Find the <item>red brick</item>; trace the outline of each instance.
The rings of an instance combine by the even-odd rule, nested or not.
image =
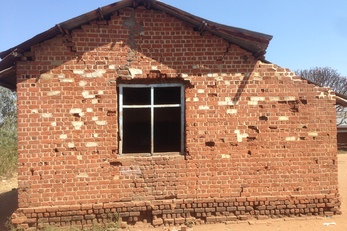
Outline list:
[[[85,221],[100,217],[116,211],[122,217],[140,217],[144,214],[152,214],[146,220],[153,220],[153,225],[163,225],[163,215],[167,216],[165,222],[172,223],[172,219],[182,220],[185,215],[206,217],[208,222],[223,221],[220,215],[231,214],[225,219],[243,219],[253,216],[268,217],[285,209],[285,215],[295,215],[317,211],[336,214],[339,201],[337,187],[337,166],[336,141],[335,113],[334,100],[316,96],[328,93],[326,88],[318,88],[301,80],[287,69],[256,60],[251,53],[218,37],[205,33],[196,32],[178,19],[161,12],[148,11],[140,7],[134,11],[127,9],[120,10],[120,15],[71,31],[73,36],[58,36],[31,48],[34,61],[17,61],[19,196],[19,208],[13,221],[17,223],[24,223],[28,220],[61,217],[61,222],[82,225]],[[123,75],[129,75],[129,67],[140,69],[143,73],[132,78],[129,82],[158,83],[185,82],[185,146],[188,155],[122,156],[118,154],[119,136],[117,79]],[[131,34],[131,29],[124,27],[124,20],[130,17],[133,12],[136,22],[143,22],[144,35],[140,38]],[[153,69],[158,69],[164,78],[147,78]],[[39,79],[43,73],[53,73],[53,79]],[[99,71],[103,77],[85,77]],[[129,46],[130,39],[136,43],[138,49]],[[107,126],[97,125],[95,120],[106,122]],[[97,147],[86,147],[87,143],[97,143]],[[71,113],[71,109],[80,109],[82,113]],[[52,60],[59,61],[62,65],[53,65]],[[81,122],[81,127],[76,128],[76,122]],[[248,80],[245,73],[251,73]],[[55,90],[57,95],[49,96]]]

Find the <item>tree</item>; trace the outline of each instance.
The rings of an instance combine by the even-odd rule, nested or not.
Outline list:
[[[303,78],[313,82],[314,83],[321,86],[328,87],[332,88],[335,92],[343,95],[347,95],[347,78],[342,76],[335,70],[329,67],[316,67],[308,70],[299,70],[295,71],[295,73]],[[347,108],[337,105],[336,108],[338,120],[337,118],[337,125],[343,124],[347,124]]]
[[[16,169],[17,163],[17,110],[16,106],[17,98],[15,93],[5,88],[0,87],[0,175],[9,175],[13,173]]]
[[[17,110],[16,106],[17,98],[15,92],[13,92],[5,88],[1,87],[0,88],[0,127],[4,122],[6,120],[10,120],[15,126],[16,120]]]

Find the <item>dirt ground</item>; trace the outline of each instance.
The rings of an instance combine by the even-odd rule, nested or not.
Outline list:
[[[0,231],[6,231],[5,224],[14,211],[16,210],[18,206],[17,199],[17,189],[18,185],[17,180],[17,175],[14,176],[10,178],[1,178],[0,176]]]
[[[339,178],[339,182],[342,205],[341,207],[342,215],[330,217],[308,217],[294,218],[276,219],[260,220],[262,221],[255,220],[236,222],[227,224],[197,225],[190,228],[188,227],[181,227],[177,226],[173,227],[164,227],[154,228],[142,226],[136,227],[128,227],[123,230],[130,231],[209,231],[244,231],[248,230],[263,231],[347,231],[347,153],[338,155]],[[17,199],[17,184],[16,177],[9,179],[0,179],[0,231],[6,231],[4,224],[15,210],[17,207],[16,197]]]

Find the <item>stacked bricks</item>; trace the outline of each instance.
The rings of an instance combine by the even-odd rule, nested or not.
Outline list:
[[[303,80],[287,69],[256,60],[250,53],[220,38],[206,32],[202,34],[193,30],[192,26],[162,12],[148,10],[141,7],[135,9],[125,8],[107,20],[92,22],[72,31],[70,35],[61,35],[31,47],[30,58],[17,63],[19,208],[12,221],[20,226],[32,226],[39,223],[46,223],[87,225],[94,220],[100,221],[110,213],[117,212],[123,220],[131,223],[145,219],[154,225],[180,223],[189,219],[197,219],[206,222],[214,222],[252,217],[276,217],[280,216],[337,214],[339,206],[337,172],[335,97],[330,89],[318,87]],[[185,155],[151,156],[130,156],[118,154],[118,98],[117,85],[119,81],[150,83],[186,82],[185,97]],[[147,78],[153,70],[161,72],[165,77],[159,79]],[[171,208],[172,201],[177,201],[176,206]]]
[[[209,199],[188,199],[160,200],[144,202],[125,202],[69,206],[47,207],[19,209],[13,217],[13,223],[20,223],[21,227],[30,230],[35,230],[37,226],[71,226],[85,228],[90,227],[97,222],[106,224],[111,221],[125,222],[133,224],[139,221],[151,224],[154,226],[167,225],[198,224],[203,224],[229,222],[254,218],[261,220],[262,219],[301,216],[311,216],[315,215],[326,216],[330,216],[338,213],[339,202],[332,198],[322,196],[320,197],[298,197],[294,198],[284,197],[262,197],[264,198],[249,197]]]

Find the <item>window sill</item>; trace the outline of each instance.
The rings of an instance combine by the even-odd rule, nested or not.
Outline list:
[[[155,153],[152,155],[149,153],[133,153],[121,154],[123,155],[118,154],[114,159],[109,159],[109,160],[110,165],[117,166],[121,166],[124,164],[121,162],[126,161],[131,161],[136,160],[149,158],[148,159],[152,158],[155,159],[161,158],[175,160],[185,160],[185,155],[183,155],[179,152],[166,152],[164,153]]]
[[[159,152],[157,153],[152,154],[148,153],[130,153],[120,154],[116,157],[119,158],[136,157],[148,157],[165,156],[180,156],[185,157],[179,152]]]

